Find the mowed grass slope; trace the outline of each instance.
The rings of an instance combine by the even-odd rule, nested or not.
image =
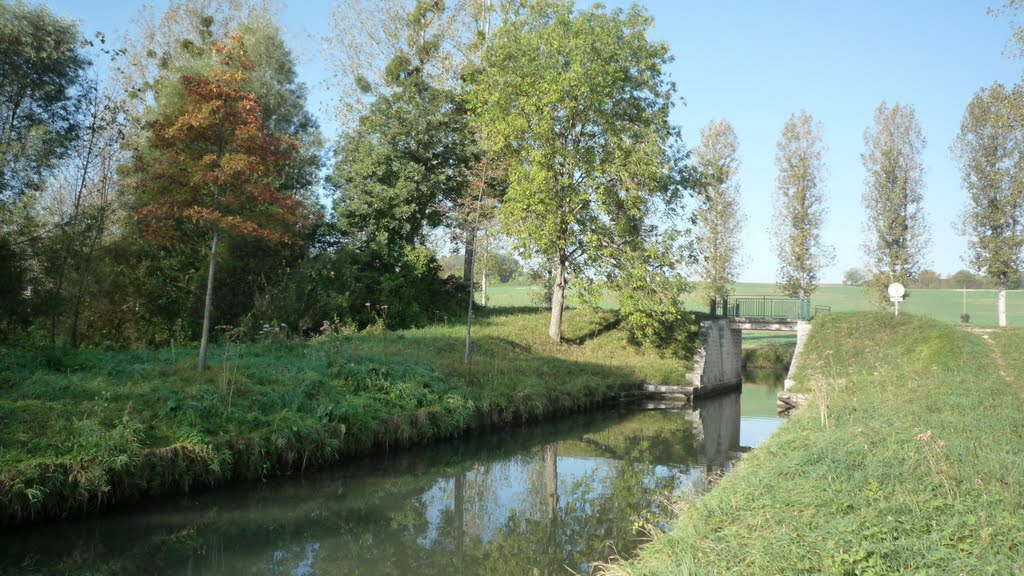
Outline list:
[[[971,324],[997,326],[997,290],[979,290],[913,289],[909,297],[901,306],[901,311],[927,316],[949,323],[959,323],[964,309],[964,298],[966,295],[966,308],[971,317]],[[870,311],[879,309],[871,301],[864,289],[860,287],[835,285],[818,286],[811,298],[812,305],[830,306],[833,312]],[[497,284],[489,288],[489,305],[497,307],[507,306],[536,307],[538,290],[536,286],[517,284]],[[1008,326],[1024,327],[1024,291],[1007,291]],[[735,296],[779,296],[775,285],[768,283],[737,283],[734,289]],[[708,303],[695,291],[686,298],[684,305],[688,310],[707,311]],[[612,295],[603,295],[600,302],[601,307],[615,308],[618,304]],[[570,305],[578,305],[578,299],[570,296]]]
[[[979,335],[928,318],[913,316],[892,317],[882,313],[839,313],[819,320],[806,347],[797,386],[811,395],[811,403],[786,422],[765,445],[748,455],[732,474],[701,500],[684,502],[676,527],[639,552],[639,557],[612,570],[620,574],[1024,574],[1024,411],[1019,384],[1024,366],[1019,360],[1022,333],[998,334],[998,345],[1015,359],[1002,362],[1008,378],[1001,376],[990,347]]]
[[[216,347],[211,354],[212,368],[201,375],[195,371],[195,348],[107,352],[87,350],[17,348],[0,350],[0,524],[81,513],[115,501],[300,470],[356,453],[459,435],[477,426],[525,421],[594,405],[643,382],[669,384],[682,382],[688,364],[629,346],[621,330],[606,330],[615,317],[611,312],[570,311],[566,318],[566,337],[579,343],[557,346],[547,340],[547,315],[530,310],[506,309],[480,314],[474,330],[473,364],[463,364],[465,325],[459,324],[396,332],[335,335],[311,341],[272,341],[260,344]]]

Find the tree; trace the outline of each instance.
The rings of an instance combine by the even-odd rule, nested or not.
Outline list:
[[[482,51],[488,45],[497,23],[514,17],[520,9],[518,0],[464,0],[457,2],[438,0],[340,0],[332,14],[334,35],[326,40],[333,59],[334,78],[339,96],[338,116],[343,125],[355,125],[383,98],[392,96],[400,87],[392,79],[394,67],[403,68],[414,64],[418,75],[430,86],[458,95],[464,87],[464,81],[479,67]],[[472,283],[477,221],[492,221],[492,211],[485,208],[493,206],[502,189],[502,171],[494,160],[486,157],[476,143],[476,135],[470,135],[470,185],[464,188],[462,196],[454,196],[445,219],[453,241],[464,244],[463,280]]]
[[[118,180],[117,172],[126,159],[121,146],[125,125],[123,101],[113,87],[96,82],[90,84],[80,97],[84,109],[81,136],[69,149],[68,157],[56,168],[38,193],[41,197],[38,208],[41,220],[47,223],[48,233],[35,244],[37,264],[46,279],[37,286],[45,297],[50,323],[50,342],[56,344],[58,322],[67,322],[67,343],[76,348],[80,342],[80,327],[89,289],[98,281],[95,272],[103,245],[109,238],[112,225],[120,214],[117,192]]]
[[[869,277],[866,271],[861,268],[854,267],[846,270],[843,277],[843,284],[849,286],[859,286],[865,282]]]
[[[467,178],[467,119],[451,91],[433,87],[416,73],[406,77],[397,77],[393,80],[402,87],[397,91],[381,96],[361,118],[353,131],[343,136],[330,182],[336,190],[335,208],[342,231],[364,246],[373,246],[396,253],[421,241],[426,231],[442,224],[456,198],[463,194]]]
[[[825,172],[823,159],[825,148],[822,140],[823,126],[804,110],[791,115],[785,124],[777,146],[776,163],[778,171],[774,204],[774,242],[779,260],[777,285],[782,293],[791,297],[808,298],[816,288],[821,270],[833,260],[833,250],[822,238],[822,229],[827,211],[823,189]]]
[[[927,289],[934,289],[941,288],[943,281],[940,275],[932,269],[922,269],[917,275],[915,285],[920,288]]]
[[[247,23],[259,18],[269,19],[269,3],[265,0],[170,0],[165,8],[159,9],[152,5],[143,5],[135,15],[133,33],[124,38],[126,56],[116,69],[123,90],[128,96],[129,111],[136,130],[142,130],[149,104],[155,96],[154,92],[166,71],[184,65],[207,50],[215,38],[226,38],[238,31]]]
[[[298,81],[294,58],[263,0],[171,0],[163,10],[144,8],[138,16],[139,25],[128,40],[128,51],[119,71],[124,77],[128,107],[133,118],[128,136],[128,146],[139,146],[148,134],[142,129],[149,113],[139,112],[158,97],[158,92],[181,70],[205,73],[213,43],[239,32],[253,67],[247,72],[246,89],[260,102],[263,126],[272,136],[288,138],[298,144],[286,161],[279,162],[278,192],[296,197],[312,215],[320,212],[319,190],[323,143],[317,122],[306,108],[306,86]],[[139,273],[148,271],[132,285],[139,290],[127,295],[138,304],[136,322],[145,323],[145,338],[151,342],[173,338],[200,339],[205,276],[194,272],[194,263],[207,256],[200,242],[183,242],[172,245],[155,245],[127,237],[138,233],[137,227],[128,226],[120,249],[111,252],[119,257],[140,259]],[[306,227],[303,242],[285,243],[247,236],[223,235],[218,246],[217,271],[218,285],[233,287],[218,294],[211,325],[241,326],[262,297],[290,278],[315,241],[314,230],[325,230],[325,226]],[[132,197],[140,187],[131,169],[121,173],[123,194]]]
[[[470,69],[478,66],[483,48],[488,45],[493,30],[502,22],[512,18],[521,10],[520,0],[463,0],[452,2],[441,0],[339,0],[333,8],[331,18],[333,34],[326,41],[339,97],[338,118],[343,125],[354,125],[376,99],[391,92],[395,88],[388,78],[388,69],[398,58],[421,59],[421,75],[432,85],[442,88],[457,89]],[[419,58],[428,52],[430,58]]]
[[[82,40],[76,24],[72,21],[56,17],[46,7],[33,7],[21,2],[10,3],[0,0],[0,209],[20,196],[24,191],[38,186],[44,174],[62,158],[78,134],[80,110],[78,98],[89,62],[80,51]]]
[[[923,204],[924,169],[921,158],[926,143],[913,107],[896,104],[890,107],[883,101],[875,111],[874,125],[866,129],[864,135],[865,151],[861,156],[866,173],[863,201],[866,211],[866,228],[867,236],[864,247],[872,280],[871,292],[878,303],[888,303],[887,286],[895,281],[908,286],[920,271],[929,239]]]
[[[953,154],[960,166],[963,186],[968,191],[968,204],[963,213],[962,233],[968,237],[968,261],[971,267],[994,280],[1000,289],[999,304],[999,324],[1005,326],[1005,291],[1011,280],[1021,272],[1024,243],[1024,118],[1024,92],[1019,85],[1009,89],[998,83],[978,91],[969,103],[963,117],[960,130],[952,147]]]
[[[653,20],[638,7],[609,11],[600,5],[577,11],[569,1],[542,0],[529,5],[524,16],[499,28],[471,88],[470,102],[486,151],[508,162],[508,188],[499,211],[505,232],[529,255],[551,263],[555,276],[549,331],[551,339],[560,343],[566,287],[571,276],[582,277],[613,269],[628,256],[645,250],[655,229],[645,220],[660,199],[671,209],[680,191],[681,154],[676,146],[679,132],[668,122],[675,89],[662,70],[671,60],[667,46],[646,39]]]
[[[222,234],[256,237],[271,241],[291,241],[304,222],[303,205],[294,195],[283,193],[277,185],[283,176],[282,170],[296,146],[292,140],[271,135],[264,125],[259,101],[247,88],[247,73],[254,68],[240,35],[235,35],[230,40],[214,44],[208,71],[177,70],[159,90],[154,119],[147,124],[149,137],[138,153],[136,169],[144,176],[139,181],[145,205],[138,210],[137,217],[143,224],[147,236],[160,241],[196,234],[195,227],[210,235],[210,248],[199,362],[199,370],[205,370],[218,243]]]
[[[699,202],[696,215],[698,229],[697,244],[699,275],[704,283],[706,296],[721,300],[728,296],[737,277],[740,263],[740,236],[742,228],[739,187],[736,179],[740,164],[737,153],[738,145],[736,134],[727,120],[716,120],[701,129],[701,144],[693,152],[699,179]]]

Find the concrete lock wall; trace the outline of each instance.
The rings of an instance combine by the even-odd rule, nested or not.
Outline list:
[[[695,387],[694,396],[717,393],[725,389],[731,389],[740,385],[742,378],[742,329],[733,328],[727,318],[702,321],[697,335],[701,346],[694,359],[691,380]]]
[[[796,345],[787,376],[784,382],[784,391],[789,391],[793,384],[792,378],[796,371],[799,360],[806,341],[811,329],[811,323],[806,321],[800,321],[797,325],[797,341]]]

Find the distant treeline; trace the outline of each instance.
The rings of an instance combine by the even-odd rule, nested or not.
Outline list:
[[[1000,288],[998,280],[983,275],[979,275],[966,270],[960,270],[950,275],[945,277],[930,269],[923,269],[909,283],[909,288],[930,289],[991,289],[996,290]],[[858,286],[870,280],[870,274],[862,268],[850,268],[844,274],[843,285]],[[1009,278],[1006,288],[1011,290],[1020,289],[1024,284],[1024,274],[1018,274]]]

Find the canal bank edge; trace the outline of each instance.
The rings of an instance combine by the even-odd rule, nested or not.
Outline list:
[[[681,382],[687,364],[629,346],[622,330],[603,331],[609,313],[571,310],[566,313],[581,334],[596,333],[583,344],[556,346],[546,340],[543,313],[481,316],[475,343],[478,368],[469,372],[461,360],[463,335],[457,326],[439,326],[405,332],[338,335],[316,340],[237,345],[216,352],[215,358],[225,358],[205,374],[196,374],[187,349],[147,351],[53,350],[6,350],[2,357],[5,379],[0,392],[0,434],[6,439],[0,469],[0,525],[74,516],[163,495],[201,490],[234,482],[296,472],[345,460],[348,456],[383,452],[401,446],[433,442],[492,427],[532,422],[635,397],[643,382]]]

